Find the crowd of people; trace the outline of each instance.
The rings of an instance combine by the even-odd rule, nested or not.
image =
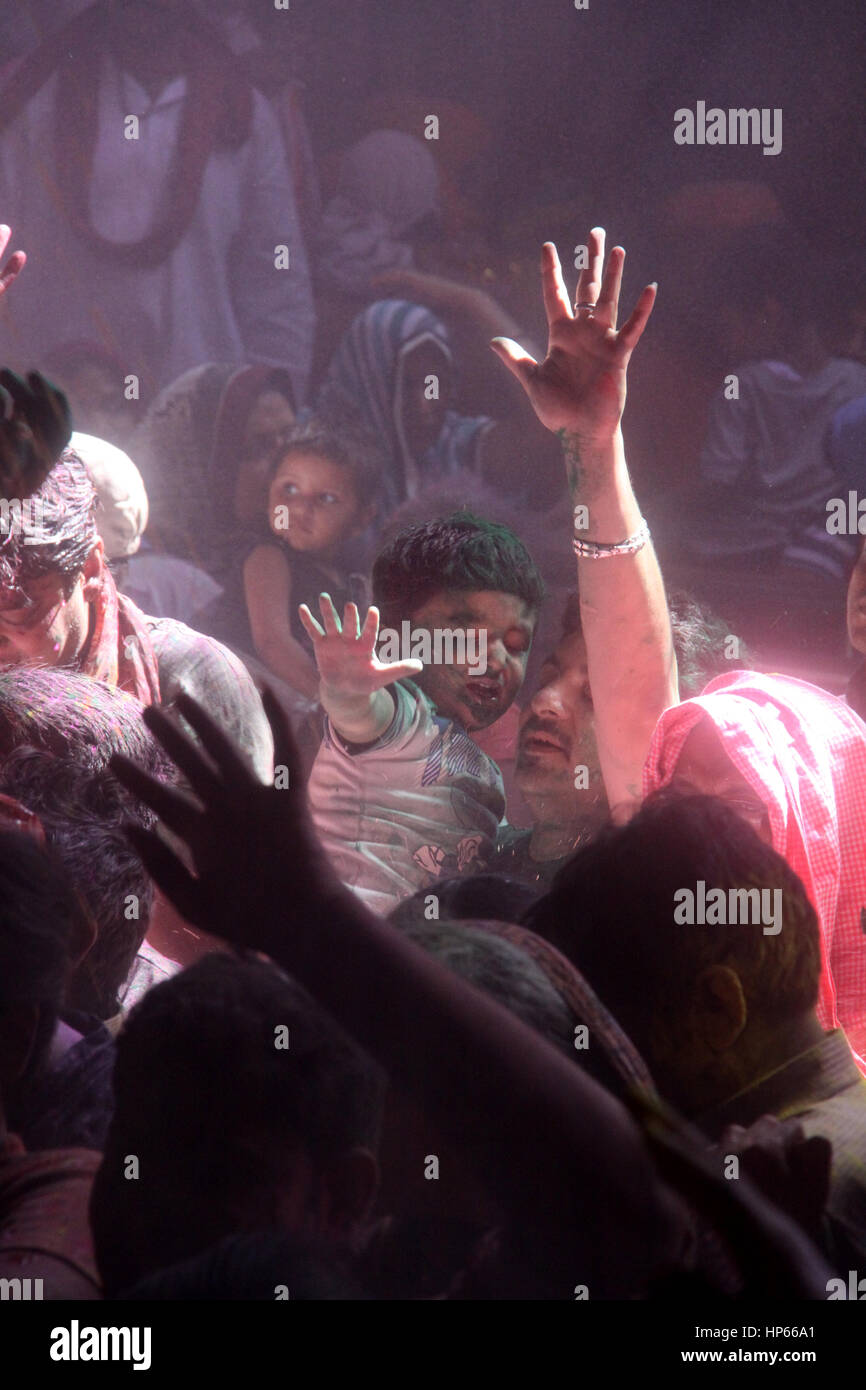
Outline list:
[[[865,451],[866,371],[815,304],[777,292],[795,239],[779,229],[724,281],[722,336],[731,371],[713,403],[693,485],[652,499],[650,528],[633,489],[622,426],[627,391],[652,332],[655,282],[621,310],[625,251],[590,229],[572,289],[552,241],[540,249],[540,343],[490,293],[455,278],[444,213],[449,180],[423,130],[369,130],[320,177],[296,84],[265,79],[263,20],[189,17],[188,7],[95,0],[15,58],[0,78],[0,209],[15,227],[0,226],[0,595],[0,1281],[42,1279],[47,1299],[822,1299],[866,1257],[866,665],[850,673],[818,640],[810,669],[801,639],[789,670],[740,612],[787,615],[787,585],[830,605],[854,652],[866,653],[866,545],[825,523],[833,499],[857,488]]]

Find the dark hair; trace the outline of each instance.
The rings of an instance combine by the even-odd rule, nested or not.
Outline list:
[[[471,922],[432,921],[410,925],[404,929],[404,934],[450,970],[496,1000],[558,1048],[574,1059],[574,1029],[576,1020],[565,1001],[535,961],[512,942],[473,927]]]
[[[667,598],[673,640],[677,661],[680,699],[687,699],[699,694],[712,679],[733,670],[750,668],[751,658],[744,642],[739,638],[739,656],[728,659],[725,655],[726,640],[730,635],[730,625],[710,608],[680,589],[669,593]],[[575,590],[568,594],[563,611],[561,637],[582,633],[579,592]]]
[[[697,976],[711,964],[730,963],[740,975],[750,1012],[772,1022],[794,1018],[816,1005],[821,964],[818,921],[802,883],[781,855],[764,843],[750,825],[716,797],[681,797],[664,790],[650,797],[627,825],[605,827],[592,843],[578,850],[557,873],[549,892],[530,913],[526,925],[552,941],[575,963],[622,1025],[639,1044],[655,1011],[680,1008]],[[778,935],[764,935],[761,925],[679,925],[675,920],[675,894],[702,881],[712,888],[781,888],[784,918]]]
[[[296,424],[280,441],[272,456],[268,476],[269,484],[284,460],[295,454],[311,454],[331,462],[347,472],[353,483],[359,502],[374,502],[379,494],[386,466],[386,459],[374,434],[361,425],[345,423],[336,424],[311,416],[302,423]]]
[[[69,953],[72,939],[86,930],[84,909],[57,862],[30,836],[13,830],[0,832],[0,1016],[6,1008],[24,1004],[40,1006],[40,1021],[27,1066],[30,1074],[38,1070],[47,1053],[64,996],[69,968]]]
[[[150,828],[155,819],[152,813],[125,790],[109,771],[89,771],[70,758],[55,756],[43,750],[24,746],[13,751],[0,766],[0,791],[15,798],[40,818],[50,849],[97,925],[96,940],[69,982],[68,1001],[71,1006],[105,1020],[119,1011],[118,993],[128,975],[146,931],[153,903],[153,885],[123,828],[129,822]]]
[[[379,1069],[301,987],[270,964],[216,953],[151,989],[131,1012],[118,1041],[115,1081],[116,1108],[101,1170],[95,1182],[91,1215],[100,1270],[110,1290],[204,1249],[235,1230],[275,1226],[276,1195],[303,1151],[319,1174],[331,1159],[357,1146],[376,1147],[385,1083]],[[128,1183],[123,1176],[124,1157],[130,1153],[140,1158],[140,1180]],[[284,1029],[287,1048],[279,1048],[277,1029]]]
[[[174,779],[170,764],[142,721],[140,703],[123,692],[83,674],[62,668],[21,667],[0,670],[0,764],[19,745],[28,745],[70,758],[88,771],[104,770],[113,754],[122,753],[161,780]]]
[[[432,885],[420,889],[401,901],[388,915],[388,920],[400,928],[422,925],[430,920],[424,913],[431,894],[435,898],[438,917],[452,921],[476,919],[520,923],[524,914],[538,898],[540,890],[519,880],[492,873],[458,875],[438,880]]]
[[[516,596],[537,612],[544,596],[544,584],[540,573],[522,542],[508,527],[481,518],[468,511],[460,511],[403,530],[379,553],[373,565],[372,582],[374,601],[380,609],[384,626],[396,626],[404,618],[410,618],[436,592],[446,589],[502,592]]]
[[[26,585],[49,574],[62,575],[68,593],[98,538],[95,519],[96,493],[86,467],[73,449],[67,447],[41,486],[25,502],[32,510],[34,525],[32,533],[27,536],[21,527],[10,526],[0,536],[0,587],[6,606],[22,606],[27,600]]]

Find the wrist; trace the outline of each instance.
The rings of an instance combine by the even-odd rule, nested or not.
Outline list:
[[[559,428],[556,432],[565,454],[579,452],[582,459],[607,455],[622,442],[621,420],[614,426],[607,426],[601,430],[589,428],[579,422]]]
[[[342,692],[332,698],[323,685],[320,689],[321,703],[332,725],[343,739],[350,743],[365,743],[374,741],[387,729],[393,718],[395,706],[394,698],[387,688],[381,688],[373,692],[348,695]]]
[[[355,692],[344,687],[330,685],[323,681],[319,682],[319,698],[323,707],[329,714],[338,712],[343,713],[361,714],[370,708],[373,697],[371,693],[362,691]]]

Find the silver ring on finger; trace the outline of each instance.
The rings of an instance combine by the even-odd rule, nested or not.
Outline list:
[[[597,303],[585,301],[575,302],[574,309],[575,313],[584,310],[591,312],[597,310]]]

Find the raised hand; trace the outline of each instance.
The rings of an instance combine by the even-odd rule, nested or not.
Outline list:
[[[345,607],[342,625],[330,596],[323,593],[320,597],[321,625],[317,622],[307,605],[299,605],[299,616],[314,645],[314,653],[324,691],[334,691],[342,697],[360,697],[367,696],[408,676],[415,675],[423,670],[423,663],[416,659],[384,663],[375,655],[379,628],[379,610],[373,606],[369,608],[362,629],[360,625],[357,606],[350,602]]]
[[[233,945],[271,952],[273,927],[286,914],[321,910],[322,898],[342,890],[314,833],[308,814],[298,752],[287,719],[272,692],[265,690],[262,699],[275,741],[275,784],[263,784],[231,740],[197,702],[185,693],[178,696],[175,707],[201,739],[198,747],[175,719],[153,705],[142,712],[146,724],[186,778],[198,801],[181,789],[156,780],[123,755],[113,757],[110,765],[121,783],[136,794],[191,851],[196,877],[156,833],[131,825],[126,831],[155,882],[188,922],[219,935]]]
[[[72,423],[66,396],[37,372],[29,372],[26,381],[6,368],[0,372],[0,488],[4,497],[25,496],[39,488],[70,439]]]
[[[614,246],[604,269],[605,229],[593,228],[588,237],[588,265],[580,272],[573,309],[566,287],[555,245],[546,242],[542,249],[542,287],[549,333],[547,356],[539,364],[511,339],[495,338],[491,345],[505,365],[520,381],[540,422],[552,431],[577,435],[586,440],[603,442],[616,433],[626,400],[626,375],[629,359],[646,326],[655,300],[657,285],[645,286],[627,322],[617,330],[619,298],[626,251]]]
[[[0,269],[0,298],[7,291],[26,263],[26,255],[23,251],[19,250],[12,254],[7,262]],[[4,257],[11,235],[11,228],[5,224],[0,224],[0,263]]]

